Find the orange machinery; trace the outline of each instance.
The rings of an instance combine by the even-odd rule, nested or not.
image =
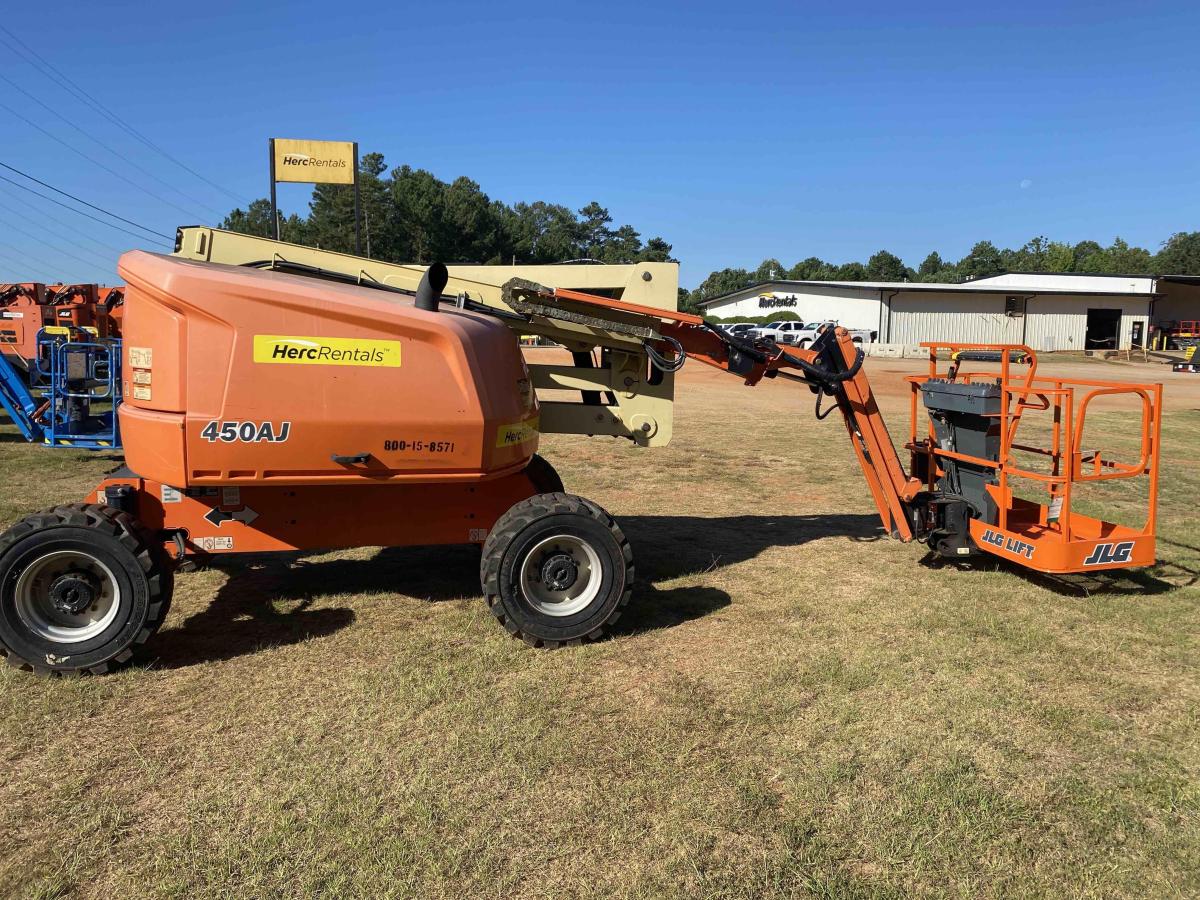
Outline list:
[[[44,327],[62,327],[73,333],[91,329],[100,338],[120,338],[123,313],[124,288],[90,284],[65,284],[18,283],[0,285],[0,351],[23,372],[31,371],[38,356],[38,333]]]
[[[38,283],[15,283],[0,285],[0,352],[22,372],[30,372],[37,357],[37,335],[44,324],[46,285]]]
[[[1080,386],[1036,377],[1036,356],[1026,347],[1028,366],[1016,375],[1006,346],[998,373],[966,372],[963,352],[946,371],[938,368],[938,349],[976,350],[930,345],[930,375],[913,381],[910,470],[904,471],[867,380],[862,352],[843,329],[827,330],[807,349],[741,341],[707,325],[698,317],[513,280],[504,291],[511,313],[467,301],[441,303],[447,270],[432,265],[414,294],[324,272],[317,278],[133,252],[122,257],[120,271],[127,281],[121,425],[128,466],[108,476],[84,502],[32,514],[0,537],[0,647],[13,664],[45,672],[105,671],[126,661],[156,631],[169,606],[175,571],[215,555],[363,545],[482,544],[481,583],[489,609],[506,628],[535,646],[557,646],[596,638],[617,620],[630,596],[634,557],[617,523],[597,504],[565,492],[555,471],[538,455],[538,402],[519,348],[520,328],[534,316],[619,329],[642,338],[653,368],[676,370],[690,357],[738,375],[751,385],[771,377],[798,380],[817,395],[818,419],[838,409],[887,532],[902,540],[921,539],[941,554],[964,558],[983,551],[1047,573],[1100,570],[1152,563],[1161,388],[1087,382]],[[1127,464],[1083,448],[1085,417],[1093,399],[1118,392],[1135,397],[1142,406],[1142,458]],[[1139,530],[1101,522],[1071,510],[1072,486],[1082,481],[1149,476],[1148,522]],[[1050,444],[1036,452],[1044,470],[1019,467],[1024,423],[1040,410],[1054,420]],[[1046,486],[1047,503],[1018,499],[1012,488],[1019,477]]]
[[[100,288],[95,284],[56,284],[47,286],[45,305],[45,325],[75,328],[97,328],[96,308]]]
[[[124,311],[124,286],[111,287],[104,285],[96,285],[96,292],[97,300],[95,308],[96,324],[101,338],[111,338],[118,339],[122,337],[122,326]]]

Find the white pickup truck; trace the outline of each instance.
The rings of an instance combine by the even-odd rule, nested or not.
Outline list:
[[[834,327],[838,324],[833,321],[804,323],[796,321],[780,321],[756,328],[751,332],[754,337],[806,348],[819,333],[830,327]],[[848,329],[854,343],[872,343],[875,339],[875,332],[863,329]]]
[[[796,343],[795,335],[809,326],[799,321],[777,321],[750,329],[749,335],[756,339],[765,339],[774,341],[778,343]]]

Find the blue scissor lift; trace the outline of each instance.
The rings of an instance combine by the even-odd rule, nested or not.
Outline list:
[[[24,375],[0,354],[0,404],[26,440],[52,447],[105,450],[120,449],[118,411],[121,400],[121,342],[117,340],[99,340],[91,330],[57,327],[40,330],[38,337],[38,356],[27,385]]]

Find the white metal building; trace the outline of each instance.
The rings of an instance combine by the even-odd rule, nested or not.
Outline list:
[[[772,281],[720,296],[703,303],[704,313],[727,321],[741,317],[769,316],[773,311],[791,312],[805,320],[835,320],[845,327],[873,330],[881,343],[912,344],[933,340],[987,343],[1021,343],[1042,351],[1127,348],[1146,342],[1152,322],[1160,325],[1183,319],[1200,319],[1200,276],[1102,276],[1044,273],[1009,273],[962,284],[930,284],[899,282]]]

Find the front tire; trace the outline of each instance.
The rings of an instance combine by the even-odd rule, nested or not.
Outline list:
[[[485,597],[492,614],[515,636],[536,647],[557,648],[599,638],[617,621],[630,598],[634,575],[631,547],[616,523],[601,507],[580,497],[559,492],[537,495],[514,505],[497,522],[484,545],[480,576]]]
[[[151,536],[132,516],[109,507],[92,504],[72,504],[29,516],[0,536],[0,652],[12,666],[42,674],[89,673],[102,674],[131,660],[134,648],[149,639],[166,617],[173,585],[170,562]]]

